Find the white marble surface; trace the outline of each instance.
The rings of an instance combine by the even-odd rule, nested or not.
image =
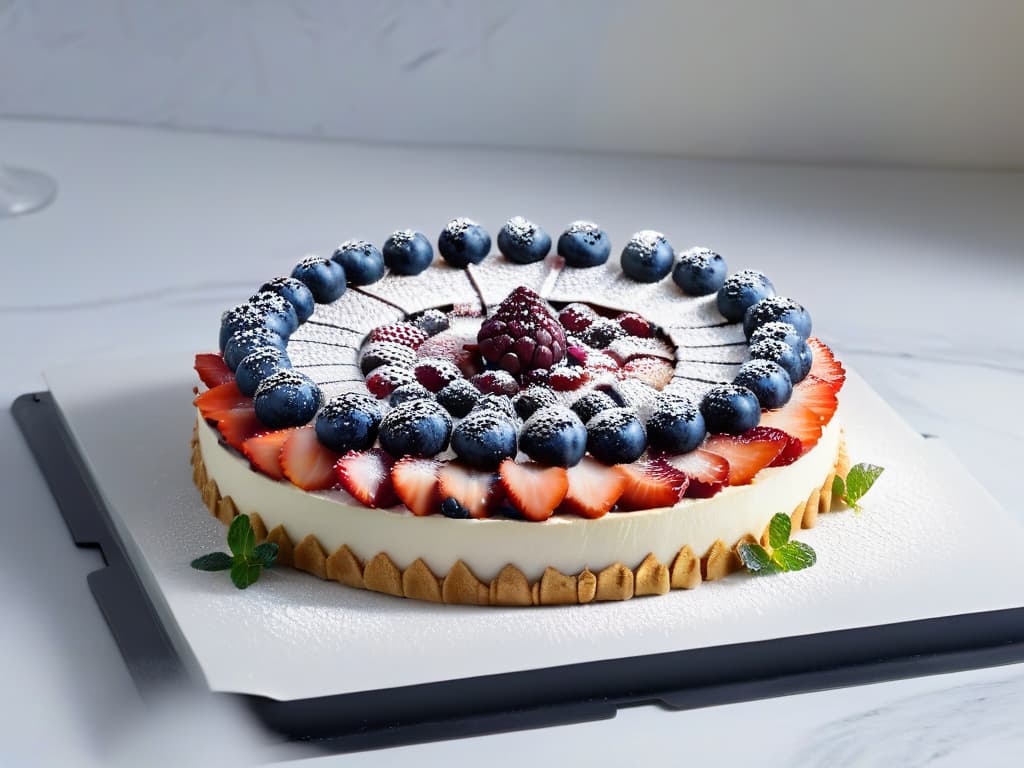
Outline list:
[[[40,214],[0,223],[0,310],[9,347],[0,382],[5,401],[42,386],[41,369],[102,350],[210,343],[219,310],[307,250],[325,250],[345,236],[379,239],[398,226],[422,227],[432,235],[446,219],[465,212],[494,228],[515,211],[541,219],[552,231],[580,215],[600,219],[620,244],[635,229],[656,225],[678,245],[715,244],[735,267],[760,265],[789,293],[808,297],[818,329],[916,429],[938,435],[1011,512],[1021,515],[1015,476],[1023,434],[1013,405],[1024,381],[1024,346],[1018,296],[1024,285],[1024,175],[839,169],[493,151],[417,150],[170,134],[129,129],[0,121],[0,152],[6,160],[49,170],[62,184],[57,204]],[[807,764],[910,765],[1019,764],[1024,748],[1018,717],[1024,700],[1024,665],[680,713],[642,707],[624,711],[613,721],[406,748],[361,756],[298,759],[301,766],[412,760],[421,764],[574,762],[617,765],[679,756],[701,761],[733,754],[737,722],[768,765]],[[0,634],[0,678],[21,696],[0,699],[0,764],[83,764],[87,757],[130,766],[142,754],[198,764],[214,745],[241,755],[246,724],[234,714],[171,702],[155,715],[139,716],[127,674],[85,584],[84,575],[100,565],[96,553],[76,551],[8,413],[2,413],[1,518],[8,551],[0,561],[0,588],[7,602],[5,629]],[[182,744],[181,728],[197,734]]]
[[[32,115],[313,137],[661,152],[702,156],[1024,168],[1024,102],[1019,80],[1024,67],[1024,5],[1016,0],[922,0],[816,3],[799,0],[634,0],[625,4],[579,0],[381,0],[369,3],[356,0],[0,0],[0,115]]]

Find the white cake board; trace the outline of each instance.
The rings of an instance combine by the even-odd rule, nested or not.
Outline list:
[[[224,527],[207,513],[190,479],[189,442],[193,421],[190,351],[144,358],[113,359],[51,370],[45,375],[128,554],[182,658],[216,691],[252,694],[286,701],[848,629],[952,615],[1020,607],[1024,602],[1024,577],[1017,564],[1016,543],[1024,531],[942,446],[913,432],[857,375],[851,373],[842,394],[850,458],[887,467],[859,515],[849,511],[820,516],[817,528],[796,535],[817,549],[818,565],[804,572],[757,578],[740,575],[659,597],[582,606],[523,609],[432,605],[346,588],[288,569],[274,569],[242,593],[224,575],[198,572],[188,566],[194,556],[224,547]]]

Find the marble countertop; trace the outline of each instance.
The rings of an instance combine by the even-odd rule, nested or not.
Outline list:
[[[551,231],[581,216],[600,220],[618,243],[641,228],[661,228],[677,246],[712,245],[736,267],[756,266],[813,309],[816,328],[917,430],[938,436],[1006,508],[1023,517],[1015,476],[1024,434],[1014,404],[1024,384],[1024,344],[1018,294],[1024,286],[1024,175],[722,163],[590,154],[402,148],[339,143],[295,142],[26,121],[0,121],[0,161],[43,169],[57,178],[61,191],[55,204],[39,214],[0,222],[0,311],[9,348],[0,378],[4,399],[44,387],[41,370],[117,348],[195,347],[210,343],[219,311],[308,252],[323,252],[350,236],[380,241],[393,229],[408,226],[432,233],[454,215],[470,215],[494,229],[516,212],[539,219]],[[427,765],[483,761],[501,766],[531,761],[607,764],[653,761],[677,754],[687,760],[722,759],[737,731],[757,747],[762,764],[962,765],[972,760],[1013,766],[1024,760],[1024,665],[874,685],[684,712],[632,707],[610,721],[409,747],[354,756],[314,756],[258,746],[263,738],[239,712],[173,699],[143,716],[119,654],[88,591],[84,576],[101,565],[99,554],[75,548],[8,411],[3,410],[0,478],[6,501],[0,514],[9,551],[0,564],[8,627],[0,635],[0,677],[22,696],[0,700],[0,762],[6,764],[130,764],[159,755],[182,764],[204,764],[217,751],[293,761],[298,765],[385,764],[400,759]]]

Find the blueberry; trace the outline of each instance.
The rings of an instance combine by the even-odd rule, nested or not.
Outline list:
[[[799,380],[801,380],[809,374],[813,363],[813,354],[807,342],[803,341],[796,347],[801,364],[801,370]]]
[[[436,335],[450,328],[450,322],[448,316],[439,310],[435,309],[431,309],[426,311],[413,321],[414,325],[422,330],[430,336]]]
[[[422,233],[406,229],[397,231],[390,235],[383,246],[382,253],[386,265],[395,273],[401,275],[415,275],[421,273],[430,266],[433,260],[433,251],[430,242]]]
[[[727,266],[723,256],[707,248],[691,248],[679,254],[672,273],[672,279],[684,294],[692,296],[703,296],[712,294],[722,288],[726,278]]]
[[[343,453],[353,450],[363,450],[371,447],[376,440],[381,419],[381,409],[373,397],[359,393],[344,393],[331,399],[323,408],[317,416],[315,427],[319,441],[332,451]]]
[[[219,337],[219,347],[222,353],[232,336],[240,331],[268,327],[266,316],[250,303],[244,303],[222,313]]]
[[[650,447],[655,450],[675,454],[687,453],[698,447],[706,435],[705,421],[698,406],[686,397],[666,393],[659,396],[656,402],[656,409],[647,422],[646,427]]]
[[[278,277],[265,283],[260,287],[260,291],[270,291],[278,294],[291,303],[294,308],[299,324],[304,323],[312,315],[315,308],[315,301],[309,288],[301,281],[293,277]]]
[[[515,263],[522,264],[534,263],[543,260],[550,251],[552,241],[550,236],[538,226],[522,217],[517,216],[508,220],[498,233],[497,244],[500,251],[507,259]]]
[[[359,286],[368,285],[376,282],[382,278],[385,272],[385,263],[381,251],[373,244],[363,240],[348,240],[339,245],[332,255],[332,259],[343,267],[347,280],[350,284]]]
[[[286,354],[274,347],[262,347],[255,350],[241,360],[235,370],[235,376],[237,385],[242,394],[249,397],[253,396],[262,381],[279,370],[291,368],[291,364]]]
[[[729,384],[714,386],[705,394],[700,407],[708,432],[715,433],[741,434],[759,424],[761,408],[756,395],[745,387]]]
[[[514,419],[516,415],[510,396],[491,393],[480,394],[477,390],[476,400],[470,412],[487,411],[496,411],[505,415],[510,419]]]
[[[250,297],[249,302],[266,316],[268,328],[275,331],[285,338],[289,337],[299,326],[297,313],[293,305],[284,297],[273,291],[260,291]]]
[[[788,323],[772,321],[764,324],[755,329],[748,339],[751,346],[768,339],[780,341],[796,349],[803,339],[794,326]]]
[[[479,392],[468,380],[460,378],[452,381],[439,390],[436,396],[437,402],[454,417],[460,418],[466,416],[473,408],[480,396]]]
[[[627,335],[627,331],[615,321],[608,318],[599,318],[578,334],[580,340],[586,344],[596,349],[604,349],[611,345],[614,341]]]
[[[316,256],[307,256],[296,265],[292,272],[291,276],[299,280],[307,286],[317,303],[326,304],[334,302],[343,295],[346,289],[346,275],[343,267],[335,261]]]
[[[560,235],[557,246],[557,252],[565,261],[568,266],[582,268],[598,266],[606,262],[611,252],[611,241],[606,232],[590,221],[575,221]]]
[[[763,409],[773,409],[780,408],[788,402],[792,394],[792,382],[786,370],[776,362],[762,359],[753,359],[742,365],[734,380],[734,384],[745,387],[754,393]]]
[[[587,450],[599,461],[608,465],[632,462],[639,458],[646,448],[647,439],[646,430],[633,410],[628,408],[616,408],[602,411],[587,423]]]
[[[460,217],[449,222],[440,234],[438,241],[438,251],[445,260],[454,267],[464,268],[471,264],[479,264],[489,255],[491,247],[491,237],[481,225],[471,219]]]
[[[525,420],[534,414],[538,409],[546,406],[555,405],[558,401],[557,397],[552,390],[544,386],[535,385],[521,391],[512,398],[512,403],[518,416]]]
[[[802,339],[806,340],[811,334],[812,324],[810,315],[804,307],[791,299],[777,296],[771,296],[763,299],[747,309],[743,319],[744,332],[749,339],[755,330],[766,323],[775,322],[787,323],[793,326]]]
[[[617,407],[619,405],[607,392],[598,390],[592,390],[576,400],[570,408],[576,414],[585,425],[595,416],[599,413],[606,410]]]
[[[745,311],[762,299],[775,295],[774,286],[764,274],[754,270],[743,270],[727,277],[717,295],[717,306],[720,313],[731,322],[738,322],[744,319]]]
[[[572,467],[580,462],[587,448],[587,430],[580,418],[572,411],[562,406],[552,405],[539,408],[524,424],[519,437],[521,450],[534,460],[542,464],[565,467]]]
[[[455,519],[467,519],[470,515],[469,510],[453,497],[448,497],[443,500],[440,505],[440,511],[444,516]]]
[[[651,230],[644,230],[634,234],[621,253],[620,265],[624,273],[633,280],[644,283],[654,283],[664,278],[672,269],[674,254],[673,248],[662,233]]]
[[[273,347],[285,353],[287,341],[277,333],[264,327],[260,327],[236,332],[228,341],[224,349],[223,357],[226,364],[232,371],[236,370],[240,362],[246,357],[258,349],[266,347]]]
[[[394,457],[408,456],[431,457],[443,451],[448,447],[452,429],[452,420],[444,409],[435,402],[427,400],[412,400],[401,404],[389,411],[380,423],[379,438],[382,447]]]
[[[789,376],[791,383],[799,382],[804,377],[803,364],[798,351],[785,342],[769,338],[750,345],[749,354],[752,360],[766,360],[777,364],[783,368]],[[806,342],[798,341],[798,343],[806,346]]]
[[[258,419],[270,429],[280,429],[305,425],[316,415],[322,400],[322,395],[318,387],[309,377],[294,370],[286,369],[272,374],[261,382],[255,393],[255,412]]]
[[[503,415],[494,411],[478,411],[469,415],[456,426],[451,435],[451,447],[464,463],[475,468],[487,470],[495,470],[504,459],[514,457],[517,452],[516,428],[512,422]]]
[[[421,399],[434,399],[434,395],[427,389],[417,382],[400,386],[393,390],[389,398],[389,404],[393,407],[407,401]]]

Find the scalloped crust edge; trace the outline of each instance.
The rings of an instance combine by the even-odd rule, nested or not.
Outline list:
[[[490,583],[481,582],[461,560],[442,576],[435,575],[421,558],[416,560],[403,571],[384,551],[363,562],[345,545],[328,555],[312,533],[295,543],[281,524],[269,531],[257,512],[249,516],[257,542],[271,541],[279,545],[277,562],[344,585],[417,600],[449,604],[511,606],[560,605],[627,600],[635,597],[661,595],[676,589],[694,589],[704,581],[718,580],[742,568],[738,553],[739,544],[749,542],[767,543],[767,528],[758,538],[750,533],[731,545],[718,539],[701,558],[696,556],[689,545],[682,546],[670,563],[662,563],[651,553],[633,568],[617,561],[596,572],[586,568],[580,574],[563,574],[551,566],[532,584],[517,567],[508,563]],[[791,513],[794,530],[814,527],[819,514],[833,510],[832,484],[837,475],[845,478],[850,466],[845,440],[841,438],[836,463],[821,487],[813,490]],[[208,476],[195,432],[190,445],[193,480],[209,512],[226,526],[239,513],[231,498],[221,496],[215,481]]]

